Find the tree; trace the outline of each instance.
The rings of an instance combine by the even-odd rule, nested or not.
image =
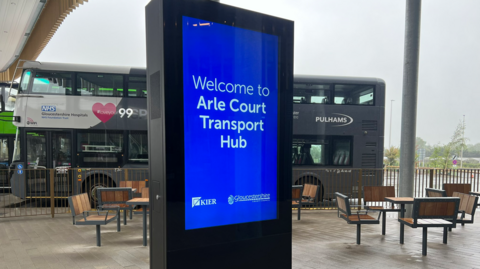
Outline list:
[[[400,150],[398,147],[392,146],[391,147],[385,150],[385,156],[387,159],[387,165],[390,166],[394,166],[398,164],[398,159],[400,155]]]
[[[441,154],[442,148],[440,145],[436,145],[433,147],[433,151],[432,154],[429,158],[429,166],[435,168],[439,167],[442,162]]]
[[[430,166],[437,167],[444,169],[452,168],[453,155],[458,155],[462,147],[465,147],[465,141],[468,139],[464,139],[463,134],[464,130],[464,126],[461,121],[457,126],[453,134],[449,143],[443,146],[439,145],[434,146],[432,155],[430,157]]]
[[[425,149],[427,146],[427,142],[421,138],[420,137],[416,137],[416,146],[420,149]]]

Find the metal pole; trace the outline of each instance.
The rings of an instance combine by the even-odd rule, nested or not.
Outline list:
[[[390,124],[389,139],[389,148],[391,148],[391,137],[392,119],[393,105],[393,101],[394,101],[396,100],[391,100],[391,105],[390,120]]]
[[[400,166],[399,193],[400,197],[414,197],[415,157],[416,123],[417,106],[418,78],[419,55],[420,33],[421,9],[421,0],[406,0],[406,7],[405,41],[404,56],[403,90],[402,99],[402,112],[401,131]],[[411,217],[412,210],[412,206],[408,206],[406,213],[406,217]]]
[[[464,134],[465,126],[465,115],[463,115],[462,132],[462,138],[461,155],[461,168],[463,168],[463,149],[465,142]]]

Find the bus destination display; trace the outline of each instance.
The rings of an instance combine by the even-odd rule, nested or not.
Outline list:
[[[182,21],[183,51],[185,178],[185,230],[258,221],[277,219],[277,142],[278,118],[278,37],[258,32],[184,16]]]

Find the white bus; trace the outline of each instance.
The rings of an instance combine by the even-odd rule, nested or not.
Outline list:
[[[114,168],[118,171],[123,168],[148,168],[147,110],[146,99],[147,95],[146,72],[145,68],[138,68],[38,62],[26,62],[23,66],[23,71],[15,103],[14,116],[18,116],[20,120],[14,123],[18,128],[17,135],[19,142],[14,150],[17,157],[13,160],[12,169],[56,169],[57,173],[65,172],[72,168],[89,168],[90,172],[81,177],[82,185],[82,192],[87,191],[93,196],[98,186],[118,186],[119,177],[112,175],[109,168]],[[24,193],[32,193],[33,185],[28,182],[29,173],[14,173],[12,177],[12,193],[22,197]],[[92,182],[93,178],[101,176],[104,180],[100,182]],[[36,185],[40,184],[36,178]]]

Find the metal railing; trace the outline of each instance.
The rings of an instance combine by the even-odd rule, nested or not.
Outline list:
[[[293,176],[292,185],[301,185],[307,183],[319,186],[319,191],[316,197],[313,205],[306,205],[305,208],[316,209],[336,209],[336,202],[334,198],[334,193],[339,192],[349,196],[356,204],[363,201],[363,186],[395,186],[396,197],[399,195],[399,167],[388,167],[384,169],[347,169],[343,168],[335,169],[309,169],[293,168]],[[414,197],[425,197],[425,188],[430,188],[443,189],[443,184],[448,183],[471,184],[471,191],[480,191],[480,169],[445,169],[417,168],[415,173],[414,184]]]
[[[99,168],[78,168],[72,169],[58,168],[56,169],[32,169],[0,170],[0,183],[3,188],[0,191],[0,218],[24,216],[49,215],[53,217],[57,214],[70,213],[70,209],[68,203],[68,197],[75,194],[84,193],[88,193],[91,202],[92,208],[97,208],[98,204],[96,194],[99,187],[115,187],[119,186],[120,181],[146,181],[146,186],[148,183],[148,168],[130,168],[126,169],[118,168],[109,169]],[[139,190],[137,196],[140,195]]]
[[[114,168],[110,169],[98,168],[80,168],[70,169],[58,168],[49,169],[0,170],[0,218],[23,216],[50,215],[69,213],[68,197],[74,194],[83,193],[88,193],[93,208],[97,208],[96,190],[101,187],[117,187],[121,181],[145,181],[147,187],[149,176],[147,168]],[[335,192],[341,192],[357,202],[363,200],[363,186],[394,186],[398,197],[399,168],[371,169],[326,169],[322,168],[302,169],[294,167],[292,185],[314,184],[319,186],[318,191],[313,204],[305,207],[312,209],[336,209]],[[418,168],[415,173],[414,184],[414,197],[425,197],[425,187],[442,189],[444,183],[471,183],[471,191],[480,191],[480,169],[436,169]],[[136,195],[140,195],[139,189]]]

